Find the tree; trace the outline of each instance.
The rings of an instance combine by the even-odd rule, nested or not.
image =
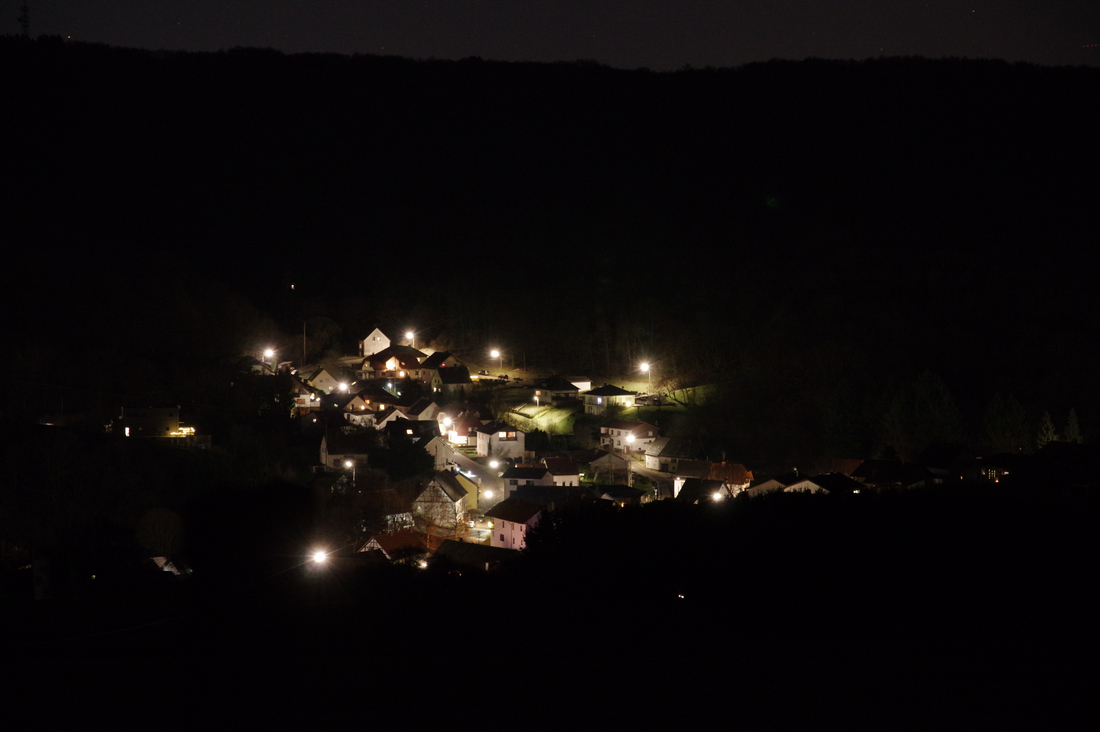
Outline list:
[[[1028,435],[1026,413],[1023,406],[1011,395],[1005,400],[998,394],[994,394],[986,411],[984,419],[985,438],[994,451],[1002,453],[1014,453],[1022,450],[1028,442]]]
[[[1041,416],[1036,443],[1038,448],[1042,448],[1048,443],[1057,439],[1054,426],[1052,420],[1048,411],[1044,411]]]
[[[1068,442],[1075,443],[1083,443],[1083,438],[1080,429],[1075,409],[1071,408],[1068,415],[1065,429],[1063,435],[1063,439]]]

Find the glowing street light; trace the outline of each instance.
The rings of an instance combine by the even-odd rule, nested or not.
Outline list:
[[[646,375],[647,379],[647,393],[652,391],[651,385],[651,381],[650,364],[647,362],[642,362],[640,365],[640,370]]]
[[[405,333],[405,335],[407,340],[409,341],[410,347],[415,348],[415,335],[414,331],[410,330]]]
[[[327,553],[319,550],[314,552],[311,556],[311,561],[316,564],[322,564],[326,562],[328,557]]]
[[[499,359],[499,366],[502,371],[502,354],[498,349],[493,349],[490,353],[491,357]]]
[[[271,366],[273,374],[276,370],[276,364],[274,358],[275,352],[273,348],[268,348],[263,351],[263,355],[265,358],[272,359]]]

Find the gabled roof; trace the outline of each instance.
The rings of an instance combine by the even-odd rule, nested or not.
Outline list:
[[[511,467],[502,474],[502,479],[524,479],[539,480],[544,478],[549,472],[547,468],[543,467]]]
[[[586,395],[595,396],[631,396],[636,393],[611,385],[606,384],[603,386],[583,393]]]
[[[646,449],[647,456],[681,459],[693,459],[699,454],[700,448],[689,441],[678,438],[658,437]]]
[[[499,503],[487,512],[485,516],[491,518],[525,524],[542,511],[543,506],[513,497],[509,497]]]
[[[416,400],[408,409],[408,414],[411,415],[417,416],[423,413],[427,410],[434,404],[433,400],[423,397]]]
[[[424,353],[410,346],[404,345],[392,345],[389,347],[369,356],[367,360],[373,365],[383,363],[392,357],[396,358],[403,368],[410,369],[415,369],[420,368],[421,361],[427,357]]]
[[[579,391],[578,387],[566,378],[560,375],[554,375],[538,381],[534,384],[535,388],[553,391]]]
[[[486,434],[493,434],[499,432],[523,432],[516,427],[499,421],[494,421],[481,425],[477,429],[477,431]]]
[[[454,355],[450,352],[444,351],[436,351],[421,362],[421,368],[428,369],[437,369],[442,367],[444,361]]]
[[[457,502],[465,498],[469,495],[471,488],[475,490],[477,489],[470,481],[460,474],[453,473],[450,471],[439,471],[433,477],[429,485],[434,484],[438,485],[452,502]]]
[[[645,495],[646,491],[642,489],[631,486],[623,485],[606,485],[599,488],[601,492],[600,498],[605,500],[618,501],[629,501],[638,500]]]
[[[518,553],[511,549],[446,539],[442,543],[433,555],[433,560],[443,559],[463,567],[484,571],[493,569],[504,562],[513,561],[518,557]]]
[[[737,463],[723,463],[712,463],[705,477],[709,479],[725,481],[728,485],[747,485],[751,483],[753,479],[753,474],[741,464]]]
[[[712,480],[696,478],[688,478],[684,482],[677,496],[677,500],[695,503],[713,499],[715,493],[720,493],[724,498],[730,495],[727,484],[721,480]]]
[[[464,366],[452,366],[454,367],[442,368],[437,371],[441,383],[445,385],[463,385],[472,383],[470,377],[468,368]]]
[[[421,440],[429,440],[440,435],[438,423],[433,420],[405,420],[393,421],[385,425],[384,430],[390,437],[407,438],[417,442]]]
[[[522,485],[517,487],[512,493],[511,497],[553,509],[553,508],[563,506],[572,501],[577,500],[580,495],[577,490],[559,486]]]
[[[579,468],[571,459],[558,457],[559,458],[543,458],[543,464],[550,473],[556,476],[567,475],[579,475]]]
[[[398,559],[407,556],[427,552],[426,536],[409,529],[405,529],[393,533],[373,536],[360,551],[368,551],[367,546],[372,542],[376,543],[389,560]]]

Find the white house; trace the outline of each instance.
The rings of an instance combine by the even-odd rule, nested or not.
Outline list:
[[[504,472],[501,477],[507,494],[510,495],[518,486],[527,485],[550,486],[554,485],[553,474],[544,466],[537,467],[511,467]]]
[[[454,458],[455,452],[453,448],[448,445],[442,437],[434,437],[424,444],[424,449],[433,456],[436,470],[446,470],[450,465]]]
[[[543,458],[542,463],[551,474],[554,485],[561,487],[579,487],[580,481],[580,471],[578,466],[569,458],[559,458],[550,457]]]
[[[389,348],[391,344],[390,340],[380,329],[376,328],[364,339],[360,343],[360,356],[367,357]]]
[[[507,498],[488,511],[485,516],[493,520],[493,525],[490,546],[519,550],[525,548],[527,532],[537,524],[543,507],[517,498]]]
[[[619,420],[613,420],[607,424],[600,427],[600,443],[602,448],[622,452],[644,452],[658,436],[658,429],[653,425],[639,421]]]
[[[454,530],[464,523],[467,512],[476,505],[477,485],[460,473],[443,470],[437,472],[417,498],[412,502],[412,515],[430,527]]]
[[[678,438],[658,437],[646,448],[646,468],[666,472],[677,472],[680,461],[694,460],[701,451],[698,447],[687,441]]]
[[[499,422],[491,422],[480,426],[476,430],[477,456],[482,457],[502,457],[522,459],[524,454],[525,446],[525,433],[510,425]]]

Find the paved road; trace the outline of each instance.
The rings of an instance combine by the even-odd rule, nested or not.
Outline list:
[[[459,468],[462,472],[473,475],[482,488],[479,505],[480,510],[487,511],[504,497],[504,483],[497,475],[498,471],[482,465],[458,452],[454,452],[450,458]],[[492,491],[492,498],[486,497],[486,491]]]
[[[632,472],[654,481],[658,487],[658,498],[671,498],[673,489],[673,478],[670,474],[661,472],[647,468],[642,464],[632,460],[631,465]]]

